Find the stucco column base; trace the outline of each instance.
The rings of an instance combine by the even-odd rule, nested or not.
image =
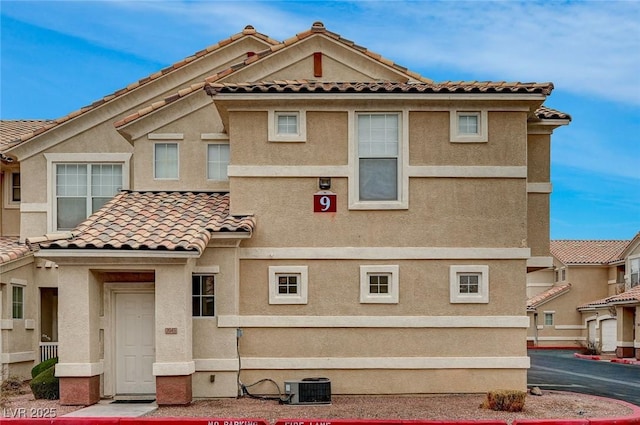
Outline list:
[[[632,347],[617,347],[616,352],[616,357],[619,358],[630,358],[635,356],[635,349]]]
[[[156,403],[159,405],[183,405],[190,404],[192,400],[192,375],[182,375],[180,376],[156,376]]]
[[[82,405],[87,406],[97,403],[100,399],[100,375],[88,377],[59,377],[60,393],[60,405]]]
[[[636,348],[635,351],[635,358],[638,360],[640,360],[640,348]]]

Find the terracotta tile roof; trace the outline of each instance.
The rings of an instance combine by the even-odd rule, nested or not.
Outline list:
[[[25,244],[19,242],[18,237],[0,237],[0,264],[7,263],[14,260],[27,256],[31,252],[29,246]]]
[[[407,69],[363,47],[357,45],[353,42],[343,38],[338,34],[328,31],[321,22],[315,22],[310,30],[300,33],[295,36],[280,43],[273,44],[272,47],[256,53],[243,61],[217,73],[207,77],[204,81],[197,83],[185,88],[174,94],[162,100],[155,102],[147,107],[122,119],[113,124],[116,128],[120,127],[169,104],[185,96],[203,88],[207,84],[211,84],[236,72],[241,69],[278,51],[286,47],[290,46],[315,34],[321,33],[339,42],[357,50],[371,58],[387,66],[390,66],[418,81],[429,83],[433,81]]]
[[[635,286],[629,290],[617,295],[611,297],[607,299],[607,304],[621,303],[628,302],[640,302],[640,286]]]
[[[255,226],[255,219],[250,216],[237,217],[229,215],[229,195],[220,193],[174,192],[143,192],[125,191],[120,193],[76,228],[71,238],[42,243],[40,248],[59,249],[112,249],[168,251],[191,251],[203,253],[213,233],[228,232],[252,232]]]
[[[444,82],[440,83],[412,82],[407,83],[383,81],[367,82],[332,82],[297,80],[245,83],[219,83],[218,80],[232,73],[234,69],[230,68],[209,77],[203,82],[194,84],[162,100],[155,102],[147,107],[114,123],[115,128],[121,127],[196,91],[204,88],[209,95],[214,95],[218,93],[444,93],[448,94],[463,93],[538,93],[546,95],[550,94],[553,88],[553,83],[518,83],[496,82]]]
[[[100,106],[152,81],[183,67],[189,63],[223,47],[245,36],[250,36],[258,38],[270,44],[274,45],[281,44],[278,41],[256,31],[253,26],[247,25],[242,32],[235,34],[228,38],[195,53],[157,72],[130,84],[125,87],[99,99],[91,104],[81,108],[55,120],[48,121],[37,127],[29,129],[23,133],[16,135],[14,139],[10,140],[14,144],[18,144],[24,142],[61,124]]]
[[[630,242],[629,240],[553,240],[550,244],[550,248],[552,255],[565,264],[598,264],[603,265],[620,259],[623,252]]]
[[[0,120],[0,152],[10,146],[15,140],[19,139],[21,135],[31,132],[46,125],[51,122],[48,120],[39,120],[34,119],[30,120]]]
[[[599,307],[606,306],[608,301],[608,300],[613,297],[606,297],[608,298],[604,298],[589,302],[578,306],[577,309],[579,310],[584,309],[595,308]]]
[[[571,284],[564,284],[566,285],[561,285],[550,288],[545,291],[532,297],[527,300],[527,309],[534,309],[556,297],[561,295],[567,292],[571,289]]]
[[[553,83],[525,83],[462,81],[455,82],[449,81],[437,83],[433,82],[428,83],[379,81],[369,82],[331,82],[300,80],[293,81],[283,81],[244,83],[206,83],[205,89],[209,95],[215,95],[219,93],[433,93],[456,94],[481,93],[531,93],[549,95],[553,89]]]
[[[570,120],[572,119],[570,115],[566,113],[547,107],[543,105],[539,107],[536,111],[536,116],[540,119],[551,119]]]

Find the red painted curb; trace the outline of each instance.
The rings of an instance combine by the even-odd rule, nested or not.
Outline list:
[[[247,418],[218,418],[206,417],[196,418],[182,417],[160,418],[146,417],[148,418],[120,418],[120,425],[143,425],[147,424],[160,425],[174,425],[178,424],[197,425],[269,425],[269,422],[263,419]]]
[[[502,420],[413,420],[391,419],[303,419],[282,419],[277,421],[274,425],[507,425],[507,422]]]
[[[574,353],[574,357],[576,358],[592,360],[601,360],[601,357],[597,355],[587,355],[576,353]]]
[[[525,425],[523,424],[532,425],[589,425],[589,419],[543,419],[539,420],[533,419],[516,419],[513,423],[513,425]]]
[[[640,361],[639,360],[629,359],[612,359],[611,362],[616,363],[626,364],[635,365],[640,365]]]

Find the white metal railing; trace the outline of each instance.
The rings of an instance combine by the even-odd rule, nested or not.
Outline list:
[[[58,342],[40,342],[40,362],[53,358],[58,356]]]

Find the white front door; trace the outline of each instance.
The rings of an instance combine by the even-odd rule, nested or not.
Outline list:
[[[117,293],[116,299],[116,394],[155,394],[155,379],[152,373],[152,367],[155,360],[155,319],[154,314],[155,308],[154,293]]]

